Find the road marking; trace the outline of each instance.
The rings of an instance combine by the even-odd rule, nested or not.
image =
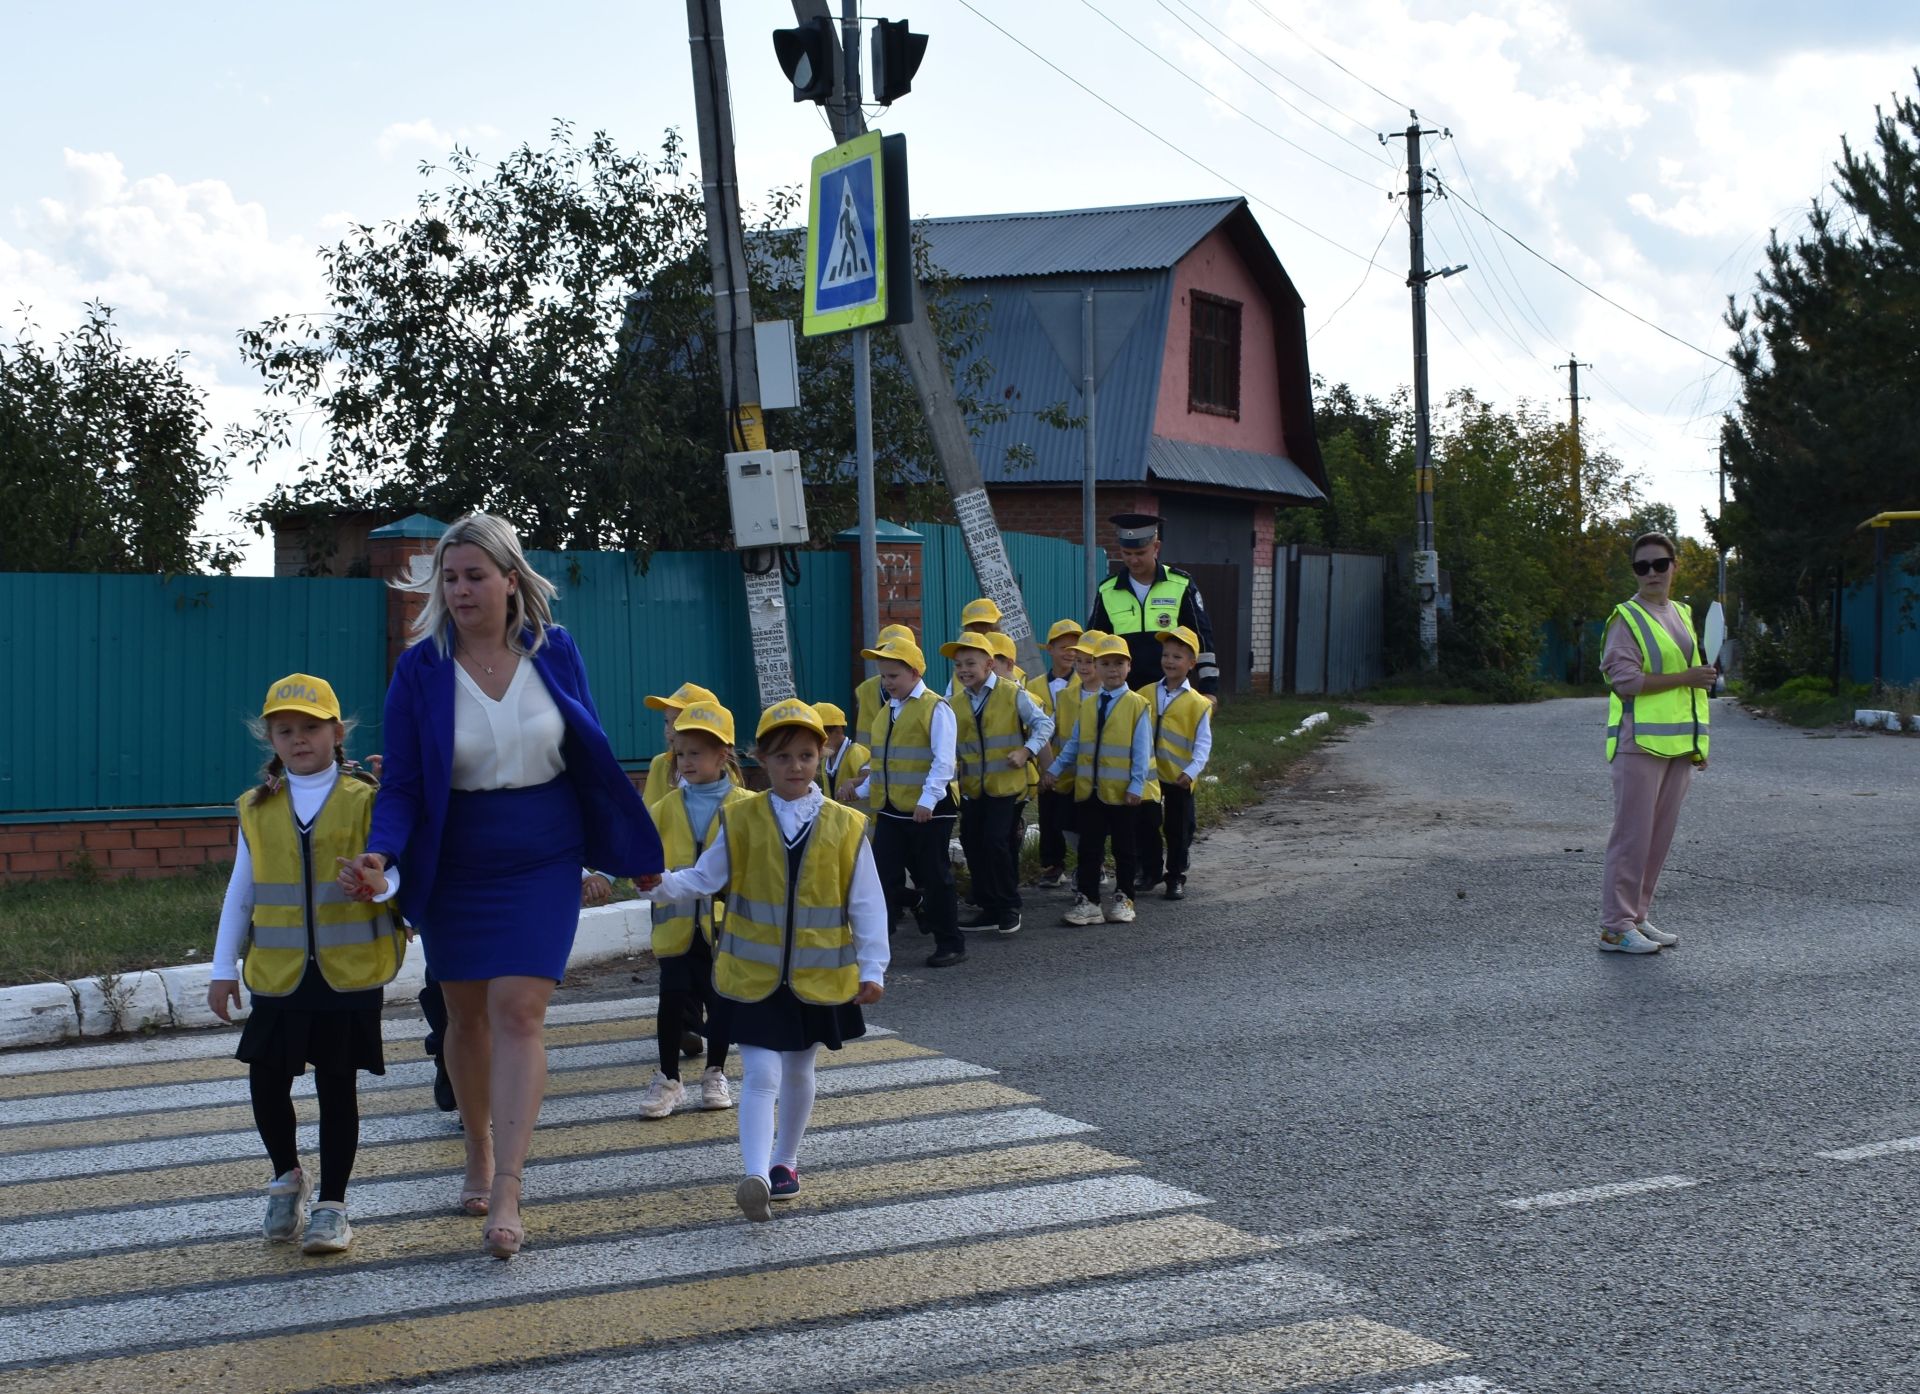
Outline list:
[[[1847,1162],[1920,1151],[1920,1136],[1910,1136],[1854,1146],[1849,1148],[1818,1152],[1816,1155],[1826,1159]]]
[[[255,1195],[115,1212],[89,1225],[68,1218],[28,1220],[0,1224],[0,1255],[15,1261],[189,1243],[206,1236],[257,1232],[261,1205]],[[817,1165],[980,1148],[1093,1131],[1090,1125],[1036,1108],[1016,1108],[984,1114],[958,1114],[871,1127],[807,1133],[807,1163]],[[739,1175],[739,1152],[734,1142],[618,1153],[571,1160],[528,1162],[526,1172],[530,1207],[545,1197],[635,1191]],[[436,1176],[353,1185],[348,1193],[355,1220],[442,1212],[450,1207],[458,1189],[458,1162]],[[855,1101],[827,1100],[815,1112],[816,1123],[830,1119],[837,1104],[907,1096],[865,1096]],[[998,1085],[962,1084],[956,1090],[998,1090]],[[988,1098],[976,1096],[982,1109],[996,1107]],[[925,1097],[938,1090],[913,1091]]]
[[[1550,1209],[1656,1192],[1683,1189],[1702,1184],[1698,1179],[1679,1175],[1662,1175],[1501,1201],[1503,1207],[1523,1211]]]

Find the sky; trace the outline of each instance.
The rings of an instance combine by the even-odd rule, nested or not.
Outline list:
[[[1428,264],[1469,266],[1430,290],[1433,397],[1465,384],[1498,405],[1568,411],[1566,360],[1577,356],[1588,446],[1612,450],[1696,533],[1715,500],[1717,419],[1734,398],[1726,297],[1748,297],[1771,229],[1790,239],[1829,187],[1843,136],[1870,149],[1876,106],[1912,93],[1920,57],[1920,5],[1866,0],[1817,7],[1770,0],[1611,0],[921,0],[866,16],[908,19],[931,40],[912,92],[871,122],[908,137],[916,217],[1245,196],[1305,300],[1314,372],[1386,395],[1411,377],[1403,188],[1408,111],[1436,131],[1423,156],[1455,196],[1427,205]],[[30,319],[45,340],[77,324],[88,299],[109,303],[128,343],[147,354],[183,351],[216,423],[248,420],[263,398],[235,351],[236,332],[276,314],[325,308],[318,252],[351,225],[405,216],[428,183],[418,167],[460,142],[488,160],[544,138],[556,117],[652,152],[671,128],[695,143],[685,5],[673,0],[531,6],[489,0],[140,6],[99,0],[90,4],[8,6],[9,73],[0,108],[0,331]],[[794,21],[785,0],[723,0],[740,175],[746,198],[804,181],[810,157],[834,143],[817,107],[794,103],[767,36]],[[202,522],[219,534],[292,469],[291,457],[233,480]],[[248,537],[243,573],[268,573],[270,548]],[[1659,329],[1574,284],[1549,261]]]

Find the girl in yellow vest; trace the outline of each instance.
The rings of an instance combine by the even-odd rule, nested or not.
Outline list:
[[[1056,620],[1048,632],[1047,647],[1051,660],[1051,672],[1030,678],[1026,686],[1056,725],[1054,735],[1035,766],[1042,769],[1055,758],[1066,727],[1077,718],[1080,683],[1073,650],[1083,631],[1074,619]],[[1054,789],[1040,792],[1037,799],[1040,830],[1039,853],[1042,869],[1036,885],[1054,890],[1066,885],[1065,858],[1073,822],[1072,776],[1068,772],[1057,781]]]
[[[771,1219],[771,1202],[799,1192],[798,1154],[815,1095],[815,1059],[820,1045],[835,1050],[866,1032],[860,1007],[881,1000],[889,957],[886,907],[860,813],[826,798],[815,780],[826,736],[814,708],[791,698],[767,709],[757,726],[755,756],[769,777],[770,789],[724,807],[716,836],[690,870],[669,871],[646,896],[657,903],[704,895],[725,897],[727,908],[716,946],[712,981],[743,1059],[739,1128],[743,1173],[735,1199],[750,1221]]]
[[[1193,689],[1189,677],[1198,662],[1200,639],[1192,629],[1181,626],[1157,632],[1162,645],[1162,680],[1140,691],[1148,699],[1153,717],[1155,771],[1162,795],[1160,803],[1144,804],[1139,833],[1140,868],[1135,888],[1142,893],[1164,879],[1166,900],[1184,899],[1191,845],[1196,831],[1195,786],[1210,759],[1212,701]]]
[[[1647,916],[1694,771],[1708,763],[1709,694],[1718,671],[1702,658],[1687,607],[1669,600],[1676,552],[1672,539],[1658,532],[1637,537],[1629,553],[1639,585],[1636,596],[1616,607],[1608,627],[1601,664],[1610,688],[1606,745],[1614,796],[1614,817],[1604,862],[1601,951],[1648,955],[1678,942],[1678,936],[1649,924]]]
[[[641,1098],[639,1113],[645,1119],[665,1118],[687,1099],[679,1068],[683,1035],[705,1018],[706,1067],[701,1078],[701,1107],[711,1110],[732,1108],[733,1101],[724,1068],[729,1050],[724,1009],[712,994],[712,946],[723,907],[709,896],[654,904],[650,942],[660,973],[656,1022],[659,1066]],[[691,868],[715,834],[722,809],[751,795],[735,781],[734,721],[730,712],[716,702],[698,701],[678,713],[671,746],[679,784],[649,809],[661,837],[668,868]]]
[[[1132,655],[1124,638],[1102,634],[1090,644],[1084,634],[1080,645],[1095,658],[1101,686],[1083,696],[1074,731],[1041,781],[1049,790],[1065,769],[1074,768],[1076,808],[1080,837],[1076,903],[1064,916],[1066,924],[1129,923],[1135,919],[1136,829],[1141,805],[1159,798],[1152,763],[1152,723],[1148,700],[1127,687]],[[1107,842],[1112,842],[1116,881],[1116,895],[1103,907],[1100,902],[1101,871]]]
[[[694,703],[718,703],[718,696],[710,690],[693,683],[683,683],[669,696],[648,695],[644,699],[644,706],[663,713],[664,735],[664,750],[650,760],[643,795],[644,801],[650,806],[666,796],[679,782],[673,744],[675,727],[679,714]],[[743,784],[736,771],[732,777],[735,784]]]
[[[273,753],[257,786],[235,801],[241,829],[216,941],[207,1005],[224,1022],[240,1004],[241,957],[252,1007],[235,1054],[248,1064],[253,1116],[273,1169],[263,1230],[269,1242],[299,1242],[305,1254],[344,1253],[353,1240],[344,1197],[358,1146],[357,1071],[384,1074],[381,1026],[382,987],[396,976],[405,951],[406,935],[386,904],[398,890],[399,873],[390,871],[368,900],[349,899],[335,884],[338,867],[366,850],[374,798],[373,782],[343,768],[346,731],[333,690],[323,679],[294,673],[270,687],[258,723]],[[301,1165],[291,1085],[312,1065],[319,1107],[320,1197],[308,1210],[313,1180]]]

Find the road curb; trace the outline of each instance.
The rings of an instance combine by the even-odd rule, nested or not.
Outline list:
[[[103,1037],[153,1029],[194,1029],[223,1025],[205,1005],[212,965],[192,964],[125,974],[0,988],[0,1050]],[[632,901],[583,909],[568,964],[570,970],[636,955],[650,946],[650,910],[647,901]],[[399,975],[383,989],[387,1003],[412,999],[422,987],[425,971],[424,950],[417,937],[410,945]]]

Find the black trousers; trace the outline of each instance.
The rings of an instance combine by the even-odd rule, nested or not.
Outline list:
[[[1140,816],[1139,809],[1125,804],[1115,805],[1105,804],[1097,796],[1076,802],[1080,838],[1076,882],[1079,893],[1090,901],[1099,902],[1101,874],[1108,844],[1112,846],[1118,893],[1131,898],[1134,893],[1137,863],[1136,831]]]
[[[1021,908],[1016,847],[1020,829],[1019,815],[1025,800],[1019,796],[962,798],[960,811],[959,836],[972,878],[972,901],[988,913],[1003,916],[1017,913]]]
[[[929,821],[917,824],[910,816],[883,809],[874,822],[873,852],[887,906],[890,932],[897,927],[906,896],[904,883],[910,873],[922,896],[918,916],[922,928],[933,936],[937,950],[964,950],[958,926],[949,844],[953,835],[955,812],[950,801],[944,798]]]
[[[1163,875],[1184,877],[1188,873],[1190,849],[1197,828],[1193,793],[1170,784],[1162,784],[1162,804],[1141,804],[1139,811],[1142,815],[1138,828],[1139,880],[1140,884],[1151,884]]]
[[[1067,848],[1066,833],[1074,827],[1074,801],[1072,795],[1043,791],[1038,795],[1039,839],[1039,856],[1042,866],[1048,868],[1064,866]]]
[[[438,1059],[442,1053],[443,1040],[448,1020],[443,991],[438,981],[429,973],[424,976],[423,986],[417,998],[424,1018],[429,1028],[423,1044],[425,1052],[429,1057]]]

